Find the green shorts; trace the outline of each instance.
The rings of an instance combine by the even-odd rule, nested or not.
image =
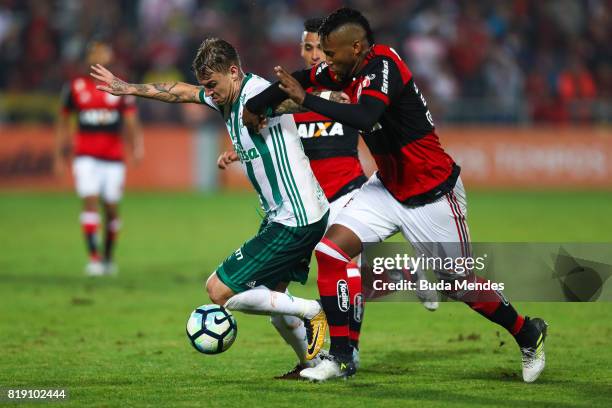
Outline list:
[[[237,294],[261,284],[273,290],[279,283],[295,281],[304,284],[307,280],[311,255],[314,248],[324,235],[327,225],[329,211],[318,222],[302,227],[292,227],[274,222],[263,221],[256,236],[246,242],[220,264],[216,271],[217,277]]]

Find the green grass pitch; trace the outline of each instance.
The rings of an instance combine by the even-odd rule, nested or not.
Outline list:
[[[352,380],[317,384],[275,381],[270,378],[294,366],[294,356],[264,317],[238,314],[239,336],[229,352],[215,356],[204,356],[191,349],[184,332],[185,321],[193,307],[209,302],[203,290],[204,279],[222,259],[256,231],[259,219],[253,194],[224,194],[220,195],[128,193],[122,208],[124,225],[117,252],[119,276],[92,280],[81,273],[86,257],[78,223],[79,201],[70,194],[2,194],[0,201],[0,388],[68,388],[71,399],[57,405],[102,406],[228,407],[233,406],[422,406],[612,406],[612,303],[577,304],[517,304],[521,313],[543,317],[550,323],[546,370],[535,384],[524,384],[520,378],[520,355],[510,336],[460,304],[445,303],[433,314],[414,303],[375,303],[366,308],[361,346],[362,368]],[[469,223],[474,241],[555,241],[612,242],[612,193],[548,193],[472,192],[469,196]],[[307,285],[291,289],[297,295],[315,297],[315,271]]]

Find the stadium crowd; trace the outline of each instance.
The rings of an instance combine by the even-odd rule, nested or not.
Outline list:
[[[378,41],[392,45],[406,60],[429,103],[436,120],[460,122],[479,121],[504,122],[611,122],[612,48],[608,45],[612,34],[612,2],[605,0],[390,0],[367,1],[307,0],[0,0],[0,122],[28,119],[19,113],[20,98],[28,98],[29,107],[35,105],[36,97],[56,95],[65,81],[76,74],[85,72],[82,62],[84,46],[93,38],[105,38],[113,44],[116,55],[115,71],[132,80],[142,82],[169,80],[193,81],[191,61],[197,46],[204,37],[214,35],[227,39],[237,47],[247,70],[271,77],[273,65],[280,64],[291,70],[301,68],[298,46],[304,18],[322,16],[344,4],[359,9],[371,20]],[[172,120],[176,117],[172,108],[144,109],[145,119]]]

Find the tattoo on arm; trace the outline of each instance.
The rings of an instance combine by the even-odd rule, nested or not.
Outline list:
[[[343,99],[342,94],[343,96],[343,92],[337,91],[331,91],[329,98],[330,101],[340,103],[347,103],[347,101]],[[323,92],[318,90],[311,93],[314,95],[319,96]]]
[[[135,95],[171,103],[197,102],[199,88],[195,86],[180,82],[168,82],[164,83],[140,84],[135,84],[131,85],[135,88]]]
[[[303,107],[304,106],[299,105],[290,99],[287,99],[278,105],[274,112],[278,115],[305,112],[309,110]]]

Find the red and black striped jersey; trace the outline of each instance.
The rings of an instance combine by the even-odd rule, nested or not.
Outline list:
[[[375,98],[384,103],[385,108],[374,127],[362,133],[363,137],[377,164],[379,178],[385,186],[398,201],[411,205],[421,205],[435,200],[453,188],[459,174],[460,169],[442,147],[436,134],[434,124],[425,100],[414,81],[411,71],[392,48],[382,45],[374,45],[370,50],[355,77],[350,79],[350,84],[340,84],[324,62],[312,68],[308,76],[313,85],[329,89],[343,88],[349,95],[353,103],[357,104],[365,97]]]
[[[301,112],[293,115],[305,152],[310,161],[311,167],[327,198],[330,202],[351,191],[361,186],[366,180],[358,155],[358,140],[359,134],[357,130],[314,112]],[[311,92],[317,88],[309,88],[306,92]]]
[[[78,116],[78,128],[74,150],[76,155],[96,157],[100,159],[118,161],[123,159],[123,142],[121,132],[121,128],[124,115],[135,114],[136,110],[135,100],[134,96],[116,96],[96,89],[96,82],[88,77],[78,77],[66,84],[62,92],[62,114],[67,115],[74,113]]]

